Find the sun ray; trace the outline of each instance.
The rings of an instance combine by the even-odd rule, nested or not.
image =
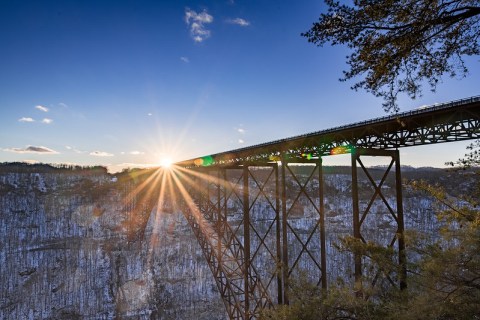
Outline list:
[[[147,170],[140,173],[135,172],[131,177],[133,184],[137,183],[136,179],[140,179],[146,177],[144,181],[140,181],[138,185],[134,187],[134,189],[128,192],[123,199],[122,204],[127,211],[127,220],[125,223],[127,228],[133,228],[132,232],[136,232],[134,228],[139,227],[141,229],[145,229],[151,217],[152,213],[156,215],[153,210],[155,201],[155,197],[154,193],[157,189],[161,193],[161,185],[160,181],[165,170],[157,169],[155,170]],[[135,207],[146,208],[150,211],[145,214],[149,216],[138,216],[143,213],[135,209]],[[131,205],[133,206],[133,210],[127,208]],[[134,236],[134,234],[130,234],[130,236]]]
[[[153,223],[153,227],[151,236],[150,241],[150,245],[151,249],[147,259],[147,265],[150,266],[152,262],[152,258],[154,251],[155,244],[159,244],[158,240],[160,240],[155,238],[160,236],[158,231],[160,223],[159,224],[160,217],[163,212],[166,195],[167,186],[168,182],[168,175],[166,171],[161,171],[160,177],[161,179],[160,184],[160,188],[158,194],[156,205],[153,211],[154,211]]]
[[[173,165],[167,169],[162,167],[155,170],[150,170],[132,173],[129,177],[132,181],[133,189],[126,194],[123,203],[131,205],[133,200],[134,206],[143,206],[146,204],[149,209],[147,222],[142,225],[144,237],[146,228],[150,223],[151,231],[150,239],[145,239],[149,245],[146,265],[150,268],[154,262],[154,252],[156,247],[161,244],[161,236],[159,233],[161,224],[162,214],[169,208],[177,214],[182,212],[187,221],[192,222],[192,217],[197,229],[211,247],[226,247],[225,239],[220,237],[215,227],[206,215],[205,217],[196,203],[193,196],[195,192],[204,192],[202,185],[197,182],[200,180],[232,189],[232,185],[218,176],[213,176],[205,172],[200,172]],[[134,209],[133,211],[128,209],[131,223],[136,223],[139,218],[130,215],[143,214],[138,210]],[[231,261],[236,260],[228,250],[222,253],[222,255],[228,256]]]
[[[177,167],[178,171],[182,172],[187,178],[189,175],[200,178],[201,179],[210,182],[214,182],[219,184],[223,187],[227,188],[231,188],[232,187],[231,183],[223,179],[216,178],[209,174],[199,172],[195,170],[192,170],[180,167]]]
[[[197,224],[204,234],[206,234],[212,241],[212,236],[215,232],[206,219],[203,217],[198,208],[195,204],[193,199],[185,187],[180,181],[176,175],[172,175],[173,181],[174,179],[175,184],[178,188],[178,190],[183,197],[188,208],[191,212],[196,220]]]

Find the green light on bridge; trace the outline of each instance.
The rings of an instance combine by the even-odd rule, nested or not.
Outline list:
[[[302,153],[301,156],[306,159],[309,160],[313,159],[313,155],[310,153]]]

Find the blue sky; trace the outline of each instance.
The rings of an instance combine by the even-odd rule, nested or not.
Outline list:
[[[177,161],[382,116],[381,100],[369,94],[350,90],[351,82],[339,82],[348,50],[342,47],[316,47],[301,36],[326,8],[322,1],[242,1],[238,0],[194,1],[3,1],[0,5],[0,161],[33,161],[87,165],[107,165],[114,171],[126,166],[152,165],[167,157]],[[444,78],[435,95],[427,90],[421,98],[414,101],[401,97],[401,112],[425,105],[479,95],[480,64],[476,56],[466,60],[471,74],[463,80]],[[445,161],[454,160],[465,154],[465,143],[457,143],[402,150],[402,163],[417,166],[442,166]]]

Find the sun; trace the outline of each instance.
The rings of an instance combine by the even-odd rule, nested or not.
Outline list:
[[[170,168],[172,166],[173,162],[170,158],[162,158],[160,161],[160,166],[163,168]]]

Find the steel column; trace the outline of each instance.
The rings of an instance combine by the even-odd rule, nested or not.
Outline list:
[[[217,187],[217,229],[219,241],[217,243],[218,257],[219,263],[222,263],[222,243],[221,239],[223,239],[223,233],[221,225],[224,223],[222,206],[221,199],[222,201],[222,191],[221,182],[222,176],[220,175],[226,171],[218,168],[217,173],[217,181],[216,179]]]
[[[353,226],[353,235],[356,240],[361,241],[360,224],[359,209],[358,186],[358,179],[357,164],[358,152],[356,149],[352,151],[351,156],[352,183],[352,194]],[[362,276],[361,255],[355,251],[354,256],[354,279],[355,283],[354,287],[356,292],[361,296],[362,286],[362,282],[361,280]]]
[[[251,294],[249,285],[250,253],[250,227],[249,192],[248,177],[249,175],[248,166],[244,166],[243,171],[243,210],[244,242],[244,270],[243,268],[244,276],[244,289],[245,295],[244,299],[245,307],[245,319],[250,319],[250,303],[249,299]]]
[[[320,227],[321,261],[321,269],[322,274],[321,279],[321,285],[323,289],[327,289],[327,276],[326,269],[327,271],[326,262],[326,246],[325,223],[325,219],[324,196],[324,190],[323,167],[323,163],[322,158],[319,158],[317,165],[319,169],[319,188],[320,210]]]
[[[407,286],[406,278],[407,276],[407,265],[405,248],[404,229],[403,199],[401,172],[400,159],[399,151],[397,150],[395,151],[396,163],[395,167],[396,173],[396,187],[397,209],[398,226],[397,233],[398,242],[399,258],[400,272],[399,270],[400,289],[404,290]]]
[[[281,266],[282,253],[281,240],[281,234],[282,236],[281,230],[282,226],[280,216],[280,200],[279,179],[278,164],[275,164],[274,168],[275,172],[275,196],[276,210],[275,214],[276,224],[276,240],[277,266]],[[283,304],[283,295],[284,287],[282,281],[282,269],[277,267],[276,271],[277,275],[277,300],[278,304]]]
[[[287,164],[286,157],[282,156],[281,174],[282,176],[281,182],[282,184],[282,218],[281,216],[282,224],[282,257],[281,270],[283,281],[282,280],[283,298],[283,303],[288,305],[289,301],[287,292],[288,284],[288,273],[289,269],[288,264],[288,252],[287,229],[287,219],[288,211],[287,213],[286,194],[286,168]]]

